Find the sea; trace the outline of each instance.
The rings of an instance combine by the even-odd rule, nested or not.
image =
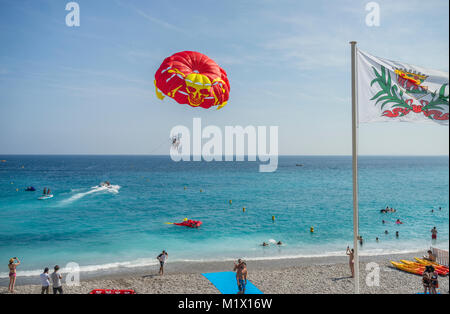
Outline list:
[[[352,160],[350,156],[280,156],[277,171],[270,173],[259,172],[259,162],[174,162],[167,156],[76,156],[0,155],[0,262],[0,280],[8,277],[8,260],[12,257],[19,257],[18,276],[37,276],[45,266],[51,268],[57,264],[64,268],[69,263],[76,263],[82,272],[112,272],[139,267],[157,267],[156,257],[163,249],[169,253],[168,262],[222,261],[243,258],[250,260],[344,255],[347,246],[353,246]],[[449,157],[359,156],[359,227],[363,240],[361,255],[376,255],[424,250],[431,246],[448,250],[449,240]],[[174,222],[182,222],[185,218],[202,221],[201,227],[196,229],[170,224]],[[44,188],[50,188],[54,198],[38,200]],[[430,230],[435,226],[438,231],[438,239],[432,243]],[[387,206],[397,209],[395,213],[379,213]],[[112,183],[108,189],[99,184],[105,181]],[[35,192],[24,191],[29,185],[36,188]],[[395,224],[399,218],[404,224]],[[262,246],[263,241],[270,245]]]

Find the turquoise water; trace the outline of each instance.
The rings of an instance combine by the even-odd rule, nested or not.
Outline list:
[[[212,260],[244,258],[273,258],[326,255],[342,255],[348,245],[352,245],[352,182],[350,157],[280,157],[278,170],[273,173],[258,173],[259,162],[174,162],[163,156],[0,156],[5,162],[0,163],[0,259],[5,266],[0,272],[0,277],[7,277],[7,260],[14,255],[22,259],[21,275],[36,275],[43,267],[77,262],[83,270],[111,270],[156,264],[155,256],[163,249],[169,252],[170,260]],[[362,254],[378,254],[423,249],[431,245],[430,230],[434,225],[438,228],[439,236],[436,246],[448,249],[449,211],[449,157],[360,157],[360,232],[365,240]],[[186,217],[203,221],[201,228],[192,229],[164,223],[181,221]],[[50,187],[55,198],[43,201],[37,199],[44,187]],[[284,246],[260,247],[262,241],[283,240]],[[378,211],[387,205],[397,208],[397,213],[382,214]],[[111,190],[100,188],[97,184],[108,179],[115,187]],[[24,188],[30,185],[36,187],[38,192],[25,192]],[[404,221],[403,225],[394,224],[397,217]],[[314,226],[314,235],[309,232],[310,226]],[[395,231],[399,231],[401,237],[395,238]]]

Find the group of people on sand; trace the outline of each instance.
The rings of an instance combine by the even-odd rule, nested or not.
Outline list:
[[[238,294],[244,294],[247,283],[247,276],[248,274],[246,262],[241,259],[238,259],[236,264],[235,262],[233,270],[236,272],[236,278],[238,289]],[[168,257],[168,253],[164,250],[157,256],[157,260],[160,262],[160,266],[159,275],[163,276],[164,272],[164,265]]]
[[[424,294],[437,294],[437,293],[436,289],[439,288],[438,275],[438,274],[435,269],[432,265],[427,265],[424,272],[422,276],[422,281],[424,289]]]
[[[54,268],[54,272],[50,275],[48,274],[49,270],[48,267],[46,267],[40,277],[42,289],[41,290],[41,294],[49,294],[50,284],[52,280],[53,294],[58,294],[56,293],[62,294],[63,292],[61,279],[62,280],[63,276],[59,273],[59,267],[57,264]],[[15,286],[17,274],[17,268],[21,263],[17,257],[14,257],[9,260],[8,269],[9,267],[9,278],[10,280],[8,290],[10,293],[14,293]]]
[[[40,273],[41,286],[42,286],[41,290],[41,294],[49,294],[50,284],[50,280],[52,283],[53,294],[63,294],[62,281],[62,276],[59,272],[60,266],[56,265],[55,264],[53,272],[50,276],[49,273],[49,268],[47,267],[45,268],[43,273],[41,275]]]

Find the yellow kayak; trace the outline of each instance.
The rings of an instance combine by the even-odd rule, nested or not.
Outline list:
[[[399,260],[403,263],[409,266],[418,268],[425,269],[425,267],[429,265],[427,265],[416,262],[409,261],[405,260]],[[440,276],[447,276],[449,271],[448,270],[448,269],[443,266],[433,266]]]
[[[423,265],[430,265],[438,267],[447,269],[448,270],[449,268],[447,266],[436,263],[437,262],[432,262],[427,260],[415,257],[415,260],[419,263]]]
[[[412,273],[418,275],[423,275],[423,266],[422,268],[416,267],[409,265],[392,261],[391,260],[392,265],[398,269],[407,272]]]

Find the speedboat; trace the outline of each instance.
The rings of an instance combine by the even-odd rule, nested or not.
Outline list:
[[[39,200],[44,200],[48,199],[53,198],[53,194],[48,194],[46,195],[42,195],[42,196],[37,199]]]

